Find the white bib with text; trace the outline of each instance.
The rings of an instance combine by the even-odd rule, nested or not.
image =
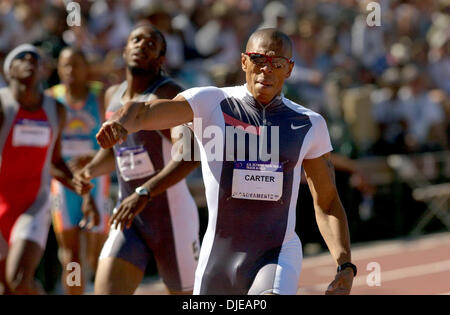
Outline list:
[[[142,145],[137,147],[129,148],[120,148],[117,154],[117,159],[118,165],[122,178],[126,181],[136,180],[138,179],[145,178],[154,174],[155,170],[147,151],[146,151]]]
[[[283,167],[279,164],[272,164],[269,162],[235,162],[234,166],[232,188],[232,197],[238,199],[258,200],[267,201],[278,201],[281,199],[283,191]]]
[[[51,134],[51,129],[49,124],[47,121],[43,121],[24,119],[20,119],[15,123],[13,131],[12,144],[15,147],[37,147],[42,148],[48,146],[50,142]]]

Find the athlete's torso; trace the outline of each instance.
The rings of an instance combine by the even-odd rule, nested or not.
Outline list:
[[[116,159],[116,167],[119,186],[119,200],[121,201],[130,195],[134,193],[136,188],[142,185],[162,170],[171,159],[172,141],[160,131],[141,131],[136,133],[128,135],[127,140],[123,143],[114,147],[114,151]],[[177,207],[185,201],[186,209],[176,209],[180,215],[189,215],[196,211],[195,206],[189,193],[185,180],[184,180],[168,189],[168,191],[155,197],[138,216],[134,223],[138,225],[140,230],[145,230],[145,235],[153,235],[154,238],[163,237],[162,227],[170,227],[171,225],[168,207]],[[109,105],[107,109],[107,117],[119,109],[123,106],[122,98],[127,88],[127,83],[123,82],[112,97]],[[165,84],[173,82],[170,78],[162,76],[159,79],[152,83],[150,87],[142,94],[138,101],[145,101],[156,98],[154,94],[158,88]]]
[[[280,96],[264,107],[255,100],[245,86],[218,89],[213,87],[193,89],[180,93],[189,101],[194,113],[194,132],[201,149],[202,167],[209,212],[209,222],[202,246],[198,273],[206,275],[200,293],[221,291],[209,291],[216,275],[224,284],[223,288],[238,294],[248,291],[248,284],[261,266],[270,262],[275,263],[282,246],[296,237],[295,228],[297,199],[301,176],[301,165],[304,158],[316,158],[330,151],[331,147],[323,118],[317,114]],[[244,155],[239,156],[243,149],[238,149],[238,134],[245,134]],[[222,138],[212,151],[211,147],[215,137]],[[236,272],[233,277],[224,276],[229,272]],[[270,162],[266,162],[271,154]],[[227,287],[227,281],[231,281]]]
[[[50,165],[54,147],[58,133],[58,118],[55,100],[44,95],[42,108],[34,112],[30,112],[21,108],[10,92],[9,88],[2,88],[0,92],[0,98],[3,115],[2,127],[0,131],[0,217],[3,223],[10,220],[9,224],[13,224],[15,219],[29,208],[39,195],[48,197],[50,181]]]

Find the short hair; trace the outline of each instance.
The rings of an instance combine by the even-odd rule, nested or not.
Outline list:
[[[268,36],[273,40],[282,42],[284,48],[288,49],[291,53],[293,49],[293,43],[291,38],[286,34],[274,28],[263,28],[265,29],[260,29],[254,32],[250,37],[247,43],[246,49],[248,50],[250,45],[252,44],[254,40],[261,37]]]

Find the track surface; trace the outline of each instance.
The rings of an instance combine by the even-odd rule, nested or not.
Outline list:
[[[353,261],[358,267],[358,274],[354,281],[352,295],[440,295],[445,294],[450,296],[450,233],[442,233],[419,238],[412,240],[405,240],[385,241],[376,243],[355,245],[352,250]],[[320,295],[324,293],[328,285],[334,278],[336,268],[329,253],[317,256],[304,258],[299,287],[297,294],[306,295]],[[135,294],[158,295],[166,294],[164,286],[159,280],[147,279],[139,288]],[[377,278],[374,273],[375,269],[368,269],[370,263],[377,263],[380,268],[379,278],[380,286],[375,285]],[[370,286],[366,280],[369,279]]]

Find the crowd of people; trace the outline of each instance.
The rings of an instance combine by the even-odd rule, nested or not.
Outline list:
[[[443,150],[449,147],[449,131],[450,55],[448,27],[450,6],[446,0],[380,0],[381,26],[368,26],[366,18],[372,11],[367,6],[370,1],[342,0],[302,1],[232,0],[216,1],[202,0],[180,1],[176,0],[78,1],[81,8],[81,26],[68,26],[66,9],[69,1],[55,0],[24,1],[2,0],[0,4],[0,62],[10,49],[24,42],[36,44],[47,54],[45,84],[49,87],[60,82],[55,68],[58,55],[65,46],[73,46],[85,52],[93,66],[91,79],[103,82],[107,86],[120,82],[124,71],[121,50],[133,25],[142,20],[149,21],[162,31],[168,41],[166,71],[186,87],[212,85],[221,86],[242,84],[243,79],[238,60],[246,39],[256,29],[269,26],[280,28],[295,41],[294,71],[285,88],[286,95],[325,116],[332,131],[332,141],[336,151],[353,158],[370,155],[383,155]],[[0,75],[0,86],[6,84]]]

